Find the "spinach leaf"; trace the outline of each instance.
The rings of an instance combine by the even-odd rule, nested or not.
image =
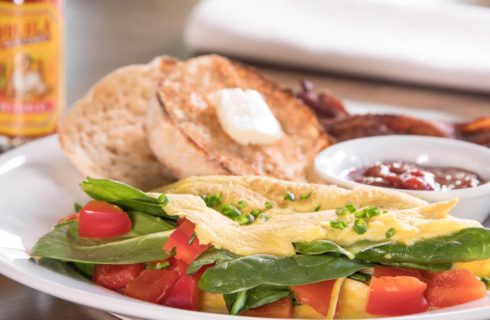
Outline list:
[[[30,260],[35,263],[41,266],[51,270],[57,273],[62,274],[74,279],[79,280],[86,282],[91,281],[89,279],[78,272],[71,266],[69,264],[59,260],[48,258],[42,258],[35,261],[32,257]]]
[[[163,231],[172,230],[176,228],[173,224],[165,220],[160,217],[149,215],[141,212],[135,211],[128,211],[127,213],[130,218],[132,222],[133,227],[131,232],[124,236],[143,235]]]
[[[294,245],[296,252],[308,255],[317,255],[327,253],[337,253],[342,254],[346,256],[352,260],[355,256],[355,255],[333,242],[328,240],[318,240],[310,242],[298,242],[294,243]]]
[[[253,288],[265,284],[277,286],[285,286],[306,284],[348,276],[363,268],[369,267],[373,265],[356,260],[351,260],[341,256],[317,255],[312,256],[306,255],[297,255],[290,257],[278,257],[270,255],[261,254],[238,258],[233,260],[218,264],[206,270],[200,280],[198,285],[201,289],[215,293],[229,294]]]
[[[239,256],[227,250],[221,249],[217,249],[213,247],[210,247],[201,254],[193,261],[191,263],[187,269],[187,274],[192,274],[198,271],[202,267],[214,263],[219,264],[225,262],[230,261],[239,257]]]
[[[106,179],[96,179],[87,177],[86,180],[81,182],[80,186],[89,196],[96,200],[106,201],[120,207],[124,210],[133,210],[156,216],[160,216],[172,221],[176,221],[178,217],[170,216],[166,214],[163,208],[166,204],[166,198],[159,200],[139,190],[122,183]]]
[[[225,294],[224,299],[230,313],[230,314],[237,315],[249,309],[256,308],[266,304],[274,302],[284,297],[288,296],[291,292],[290,288],[287,286],[280,286],[262,285],[251,289],[230,294]]]
[[[397,244],[388,244],[368,249],[355,254],[358,259],[370,261],[384,264],[397,262],[402,263],[432,264],[451,263],[457,261],[465,261],[482,260],[490,258],[490,229],[482,228],[465,228],[453,234],[424,240],[417,241],[413,245]]]
[[[348,276],[347,278],[361,282],[369,284],[370,281],[372,277],[371,275],[359,272],[357,272],[353,274]]]
[[[452,263],[420,263],[398,262],[382,262],[381,264],[385,266],[401,268],[418,269],[422,270],[426,270],[436,272],[442,272],[451,269],[453,265]]]
[[[77,271],[89,279],[93,279],[95,264],[86,263],[74,262],[69,262],[69,264],[73,265],[73,266],[76,270]],[[45,259],[47,258],[43,258],[41,259]]]
[[[104,239],[99,239],[81,238],[78,234],[78,221],[73,221],[70,223],[61,225],[55,228],[50,232],[39,239],[32,249],[32,256],[46,257],[66,261],[101,264],[127,264],[159,260],[169,257],[163,250],[162,246],[168,238],[173,230],[157,232],[145,234],[136,234],[133,231],[127,234],[122,236]],[[134,229],[142,230],[142,228],[135,226]]]

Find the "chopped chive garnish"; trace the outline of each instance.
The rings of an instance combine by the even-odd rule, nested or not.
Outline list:
[[[388,239],[393,237],[396,233],[396,229],[395,228],[391,228],[387,230],[385,234],[386,238],[388,238]]]
[[[254,215],[250,214],[247,215],[248,220],[246,224],[252,224],[255,220],[256,217]]]
[[[257,218],[260,213],[262,213],[262,210],[258,209],[253,209],[252,211],[251,209],[250,215],[251,215],[255,218]]]
[[[331,227],[334,228],[342,230],[346,228],[347,227],[347,223],[346,222],[342,220],[337,220],[339,221],[331,221],[330,224]]]
[[[238,200],[237,206],[241,209],[245,208],[247,205],[245,201],[241,200],[239,202]]]
[[[363,210],[363,211],[366,210],[366,217],[369,218],[380,215],[381,213],[379,207],[375,206],[369,206],[369,207]]]
[[[288,190],[284,196],[284,200],[296,201],[295,200],[295,195],[289,191]]]
[[[364,234],[367,230],[367,225],[365,221],[361,219],[356,219],[353,225],[353,227],[354,231],[358,234]]]
[[[345,208],[341,209],[334,210],[336,211],[334,212],[338,215],[343,215],[347,213],[347,210],[346,212]]]
[[[263,221],[264,222],[266,222],[269,218],[270,217],[266,214],[264,213],[259,215],[259,219]]]
[[[201,197],[205,202],[207,207],[214,208],[219,206],[222,204],[222,200],[219,192],[216,193],[208,196],[209,195],[202,195]]]
[[[221,213],[224,215],[233,219],[237,217],[241,216],[241,213],[237,208],[230,204],[224,204],[221,208]]]
[[[196,234],[194,233],[193,233],[190,238],[188,242],[186,243],[189,245],[191,245],[195,239],[196,238]]]
[[[164,194],[161,194],[158,198],[158,200],[162,206],[166,206],[167,205],[169,200],[168,201],[168,197]]]
[[[319,211],[321,208],[321,204],[320,204],[318,205],[314,208],[315,213],[316,212]]]
[[[312,191],[309,192],[300,196],[300,200],[304,200],[309,198],[312,194]]]
[[[167,261],[163,261],[163,262],[154,263],[145,265],[145,269],[154,270],[159,270],[168,268],[170,265],[171,264]]]
[[[351,213],[353,213],[357,210],[355,206],[352,204],[347,204],[343,207]]]
[[[382,210],[383,215],[384,214],[388,213],[388,211],[386,210]]]
[[[232,219],[237,222],[241,225],[250,224],[250,220],[249,217],[241,215]]]
[[[74,203],[74,208],[75,212],[79,212],[83,206],[79,203],[77,202]]]
[[[268,201],[266,202],[265,203],[265,208],[270,209],[274,208],[273,207],[273,206],[272,202]]]

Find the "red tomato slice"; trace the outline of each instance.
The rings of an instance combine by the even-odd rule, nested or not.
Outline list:
[[[66,216],[57,221],[57,224],[60,224],[64,222],[74,220],[78,220],[79,218],[79,214],[78,212]]]
[[[315,283],[297,286],[291,286],[295,298],[299,303],[308,305],[324,316],[326,316],[328,312],[331,298],[332,291],[336,280],[328,280]]]
[[[140,263],[138,264],[115,265],[105,264],[95,265],[94,272],[93,281],[97,284],[109,289],[118,289],[126,287],[127,284],[138,276],[142,272],[144,268],[144,264]]]
[[[167,306],[172,307],[183,309],[198,311],[199,309],[199,289],[196,282],[192,276],[187,275],[183,275],[178,279],[165,299],[160,300],[160,302]]]
[[[287,296],[276,301],[256,308],[250,309],[242,313],[241,315],[254,317],[277,318],[292,318],[293,308],[292,301],[291,297]]]
[[[90,201],[79,211],[79,236],[87,238],[109,238],[125,234],[132,230],[132,226],[131,221],[127,214],[120,209],[104,201]]]
[[[159,303],[160,301],[165,300],[174,284],[180,276],[178,271],[165,269],[163,270],[145,270],[135,279],[127,284],[125,293],[127,296],[154,303]]]
[[[473,273],[466,269],[461,269],[459,270],[451,270],[445,271],[433,278],[429,283],[429,285],[425,295],[431,306],[438,307],[449,307],[479,299],[487,296],[487,291],[483,282],[479,281]]]
[[[368,302],[366,308],[366,312],[373,315],[392,316],[404,315],[427,311],[429,306],[423,294],[428,284],[412,276],[397,276],[393,277],[385,276],[377,278],[372,278],[369,287],[369,293]]]
[[[424,282],[424,278],[420,272],[416,270],[412,269],[400,268],[390,267],[380,266],[376,266],[374,269],[374,277],[378,277],[377,278],[385,276],[395,277],[398,276],[408,276],[415,277],[420,280]]]
[[[179,225],[175,231],[173,231],[169,238],[164,245],[163,248],[166,252],[170,254],[174,248],[176,253],[174,257],[177,259],[189,264],[198,256],[204,251],[211,246],[210,244],[206,245],[200,245],[199,240],[195,237],[194,232],[195,225],[191,221],[185,220]],[[189,245],[189,243],[192,237],[194,238]]]

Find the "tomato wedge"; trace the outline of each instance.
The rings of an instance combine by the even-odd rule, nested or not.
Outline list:
[[[192,276],[188,275],[183,275],[176,281],[165,300],[160,300],[164,305],[177,308],[198,311],[199,309],[199,289],[196,282]]]
[[[276,301],[256,308],[250,309],[242,313],[241,315],[246,316],[256,317],[275,318],[292,318],[293,308],[292,301],[291,297],[287,296]]]
[[[138,276],[142,272],[144,268],[144,264],[141,263],[137,264],[127,264],[117,265],[103,264],[95,265],[94,272],[93,281],[97,284],[109,289],[120,289],[126,287],[127,284]]]
[[[393,316],[404,315],[427,311],[429,307],[428,301],[424,298],[424,294],[427,284],[415,277],[401,276],[389,277],[391,276],[383,276],[378,278],[372,278],[369,287],[369,293],[368,302],[366,308],[366,312],[370,314],[384,316]]]
[[[60,224],[64,222],[74,220],[78,220],[79,218],[79,214],[78,212],[66,216],[57,221],[57,224]]]
[[[324,316],[326,316],[329,310],[332,292],[336,281],[335,279],[333,280],[329,280],[303,285],[295,286],[291,286],[292,291],[294,292],[294,296],[297,301],[302,304],[308,305],[315,309],[316,311]]]
[[[487,296],[487,291],[483,282],[479,281],[473,273],[466,269],[461,269],[459,270],[451,270],[445,271],[437,275],[430,281],[427,289],[425,295],[431,306],[438,307],[449,307],[479,299]]]
[[[210,244],[206,245],[201,245],[196,237],[194,233],[195,225],[188,220],[183,220],[180,224],[172,233],[164,245],[163,248],[169,255],[175,247],[175,256],[174,256],[177,260],[181,260],[187,264],[189,264],[198,256],[204,251],[211,246]]]
[[[104,201],[95,201],[95,200],[87,203],[79,212],[79,236],[87,238],[108,238],[122,235],[127,233],[132,230],[132,224],[130,219],[127,214],[120,209]]]
[[[376,266],[374,269],[374,277],[378,278],[384,276],[389,276],[393,277],[398,276],[408,276],[415,277],[420,280],[424,282],[424,278],[420,272],[416,270],[412,269],[402,268],[390,267],[380,266]]]
[[[180,275],[178,271],[174,269],[171,270],[165,269],[163,270],[145,270],[135,279],[127,284],[125,293],[127,296],[154,303],[161,303],[165,301],[171,289],[179,277]]]

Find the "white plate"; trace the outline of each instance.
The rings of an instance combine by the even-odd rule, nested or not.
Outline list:
[[[0,222],[0,272],[6,276],[25,285],[63,299],[127,316],[150,319],[180,320],[193,319],[241,319],[233,316],[181,310],[148,303],[129,298],[98,286],[59,274],[39,266],[30,261],[27,253],[38,238],[50,230],[51,226],[61,217],[71,213],[74,201],[84,201],[88,198],[77,187],[83,177],[74,169],[59,148],[56,136],[51,136],[25,145],[0,156],[0,211],[2,215]],[[490,298],[488,297],[471,303],[448,309],[423,314],[396,318],[417,320],[426,319],[440,320],[485,319],[490,318]]]

